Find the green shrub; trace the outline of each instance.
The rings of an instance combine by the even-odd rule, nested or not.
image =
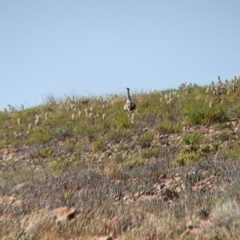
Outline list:
[[[214,129],[217,130],[222,130],[226,128],[227,127],[225,122],[221,123],[217,123],[214,125]]]
[[[183,134],[181,138],[181,140],[182,144],[191,145],[195,144],[199,144],[202,138],[202,135],[200,133],[196,132],[197,133],[189,134]]]
[[[220,144],[219,146],[219,143],[215,143],[211,144],[203,144],[200,148],[200,152],[203,153],[208,153],[206,154],[212,153],[210,152],[216,153],[219,148]]]
[[[219,138],[223,141],[225,141],[229,140],[233,137],[233,133],[228,130],[223,130],[220,134]]]
[[[202,158],[201,154],[195,149],[195,151],[194,151],[187,149],[182,149],[179,154],[173,161],[173,166],[179,165],[182,166],[188,164],[190,164],[197,161],[200,161]]]
[[[64,142],[64,147],[65,151],[70,152],[71,154],[75,151],[77,142],[77,138],[73,137],[69,137],[69,138],[67,137]]]
[[[81,160],[82,153],[81,149],[77,149],[74,153],[74,156],[75,160]]]
[[[142,158],[147,159],[153,157],[158,157],[160,152],[160,148],[158,147],[156,147],[154,148],[143,149],[141,152],[141,154]]]
[[[164,121],[165,122],[161,122],[156,126],[156,130],[160,132],[162,134],[168,134],[175,133],[180,131],[180,124],[177,124],[172,122]]]
[[[179,154],[177,156],[173,161],[173,165],[183,165],[190,164],[194,162],[199,161],[203,159],[203,154],[209,151],[210,151],[211,147],[207,145],[204,145],[201,149],[200,144],[202,139],[202,135],[200,133],[196,132],[197,133],[190,134],[186,134],[182,135],[181,142],[182,147]]]
[[[92,143],[92,150],[95,152],[97,152],[104,149],[104,143],[102,138],[99,137],[95,139]]]
[[[66,169],[67,166],[68,168],[69,163],[68,159],[56,159],[52,161],[51,161],[48,166],[49,169],[54,171],[58,170],[62,170]]]
[[[144,133],[140,136],[139,140],[142,141],[150,141],[151,142],[152,141],[154,137],[154,133],[152,131],[148,131]]]
[[[126,129],[121,129],[121,130],[119,129],[117,130],[114,128],[112,129],[108,132],[107,133],[105,138],[107,143],[108,142],[119,143],[121,141],[125,140],[127,143],[127,141],[131,136],[131,132]]]
[[[186,138],[186,135],[183,137],[185,145],[183,145],[181,149],[179,154],[177,156],[172,162],[174,166],[177,165],[182,165],[191,164],[191,163],[204,160],[205,156],[211,153],[216,153],[219,148],[219,144],[217,143],[209,144],[205,144],[201,145],[200,143],[201,135],[197,134],[189,135]]]
[[[143,159],[139,157],[134,156],[132,157],[131,158],[124,161],[123,161],[121,165],[122,165],[122,167],[126,168],[130,168],[138,166],[143,165],[145,161]]]
[[[41,143],[45,143],[48,142],[51,138],[51,137],[48,131],[45,130],[40,128],[41,129],[34,130],[36,131],[31,132],[26,143],[29,144]]]
[[[53,148],[51,147],[47,147],[40,149],[38,155],[39,156],[43,158],[46,158],[52,156],[53,152]]]
[[[144,133],[139,137],[139,143],[143,149],[144,148],[150,147],[152,141],[154,137],[154,133],[152,131],[148,131]]]
[[[118,116],[117,123],[118,128],[121,129],[128,129],[130,127],[131,123],[127,114],[126,113],[124,114],[120,114],[122,115]]]
[[[76,188],[71,188],[66,191],[63,195],[64,199],[68,200],[74,197],[75,191],[76,193],[77,188],[75,187]]]
[[[198,108],[194,109],[188,114],[187,119],[187,123],[194,125],[205,124],[210,125],[208,124],[218,123],[222,123],[227,120],[227,114],[223,107],[222,107],[216,106],[218,107],[211,107],[213,108],[207,107],[199,109]]]
[[[240,143],[238,140],[230,150],[229,148],[227,152],[226,150],[223,154],[225,159],[227,160],[231,159],[240,161],[238,160],[240,160]]]

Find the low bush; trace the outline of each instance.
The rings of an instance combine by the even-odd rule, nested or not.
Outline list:
[[[161,122],[156,126],[156,130],[160,133],[163,134],[167,134],[176,133],[180,131],[181,126],[180,124],[166,121],[162,122]]]
[[[187,119],[187,123],[194,125],[204,124],[208,125],[216,123],[222,123],[228,119],[226,111],[223,107],[216,106],[216,107],[209,108],[211,107],[205,107],[201,109],[194,109],[188,114]]]

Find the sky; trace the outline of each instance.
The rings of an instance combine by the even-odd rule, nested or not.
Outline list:
[[[17,108],[22,104],[26,107],[35,106],[43,103],[50,96],[57,98],[63,98],[67,96],[94,96],[110,94],[124,94],[126,86],[130,88],[132,92],[144,92],[174,88],[185,82],[205,85],[217,80],[219,74],[222,80],[229,79],[240,75],[240,0],[234,0],[147,0],[43,0],[39,1],[27,0],[0,0],[0,111],[9,104]]]

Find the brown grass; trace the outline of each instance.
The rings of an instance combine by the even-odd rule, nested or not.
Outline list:
[[[138,105],[133,117],[124,111],[122,97],[113,95],[102,99],[69,97],[59,101],[52,98],[47,101],[43,105],[17,112],[0,113],[0,198],[0,239],[139,239],[147,240],[164,239],[238,239],[240,235],[240,173],[239,149],[240,127],[238,98],[240,93],[238,86],[240,78],[228,82],[235,84],[233,89],[224,83],[219,89],[227,88],[215,97],[216,93],[206,86],[182,85],[178,90],[155,91],[148,93],[134,93],[133,98]],[[57,222],[52,212],[59,207],[68,207],[77,211],[70,217]],[[214,101],[214,106],[209,107],[209,100],[221,97],[224,101]],[[37,114],[39,121],[35,124]],[[20,127],[17,119],[21,119]]]

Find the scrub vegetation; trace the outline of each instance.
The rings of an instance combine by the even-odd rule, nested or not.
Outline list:
[[[134,92],[132,97],[137,109],[131,113],[124,111],[125,97],[117,95],[82,97],[69,96],[63,99],[48,98],[42,105],[30,108],[7,106],[0,114],[0,239],[7,239],[106,239],[141,239],[145,240],[166,239],[219,239],[240,239],[240,80],[239,76],[232,79],[211,84],[204,86],[184,83],[176,89],[146,92]]]

